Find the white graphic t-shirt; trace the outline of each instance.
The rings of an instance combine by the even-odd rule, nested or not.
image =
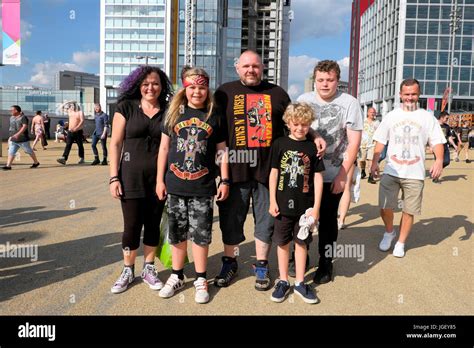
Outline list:
[[[384,173],[400,178],[411,179],[424,180],[425,176],[425,148],[428,143],[432,147],[438,144],[445,144],[446,140],[438,122],[432,114],[423,109],[408,112],[398,108],[386,114],[375,133],[373,139],[378,142],[385,144],[389,142]]]
[[[358,131],[363,129],[363,114],[357,99],[347,93],[343,93],[338,91],[334,99],[328,103],[324,103],[318,100],[315,92],[309,92],[302,95],[296,101],[303,102],[310,104],[314,109],[316,115],[316,119],[310,127],[317,131],[326,142],[327,146],[324,158],[325,171],[323,174],[324,183],[332,182],[338,174],[344,158],[348,143],[346,128]]]
[[[379,125],[379,121],[374,121],[370,122],[366,119],[364,122],[360,148],[370,148],[375,146],[373,142],[373,136],[376,130]]]

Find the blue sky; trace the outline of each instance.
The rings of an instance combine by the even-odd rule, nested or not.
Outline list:
[[[99,73],[99,48],[100,0],[21,0],[22,34],[22,63],[20,67],[9,66],[0,68],[0,85],[11,85],[18,84],[42,86],[52,85],[55,72],[61,70],[74,70]],[[309,76],[317,61],[323,59],[334,59],[340,63],[342,71],[342,79],[346,79],[347,73],[349,50],[350,20],[351,0],[292,0],[292,7],[294,18],[291,23],[290,48],[289,94],[294,98],[303,92],[304,78]]]

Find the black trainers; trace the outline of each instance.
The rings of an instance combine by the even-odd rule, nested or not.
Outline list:
[[[292,257],[289,262],[288,275],[290,277],[295,278],[296,276],[296,271],[295,260],[294,251],[292,254]],[[307,254],[306,263],[305,274],[308,270],[310,261],[309,254]]]
[[[259,291],[265,291],[271,288],[271,281],[269,273],[268,264],[264,266],[255,264],[253,265],[255,276],[256,276],[255,285],[255,289]]]
[[[38,162],[33,164],[29,167],[32,168],[36,168],[41,164]]]
[[[332,281],[333,269],[332,260],[323,259],[325,260],[322,260],[321,258],[319,264],[318,268],[315,273],[313,280],[315,284],[325,284],[331,281]]]
[[[466,163],[471,163],[471,160],[467,159],[466,158]]]
[[[369,174],[368,183],[372,184],[376,184],[376,182],[372,176],[370,175]]]
[[[101,161],[101,165],[108,165],[107,159],[104,158],[102,162]]]
[[[59,158],[58,157],[57,162],[63,165],[66,165],[66,159],[63,157]]]
[[[361,170],[361,179],[363,179],[367,176],[365,170],[363,170],[365,169]]]
[[[215,278],[214,282],[215,286],[220,287],[225,287],[229,286],[232,279],[237,275],[238,265],[236,261],[229,261],[229,257],[228,257],[223,256],[222,259],[223,264],[220,273]]]
[[[93,165],[97,165],[100,164],[100,160],[97,158],[95,158],[91,164],[91,165],[95,166]]]
[[[2,167],[2,170],[11,170],[12,169],[11,166],[6,166],[6,165]]]

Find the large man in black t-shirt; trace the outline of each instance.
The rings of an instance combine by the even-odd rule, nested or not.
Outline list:
[[[273,141],[284,134],[283,114],[290,101],[288,94],[280,87],[262,80],[264,66],[259,55],[252,51],[245,51],[240,56],[236,69],[240,79],[220,86],[215,93],[215,100],[222,118],[224,128],[227,132],[227,142],[229,149],[229,164],[231,184],[228,199],[219,203],[219,216],[224,246],[224,254],[221,272],[214,280],[217,287],[227,287],[237,271],[237,263],[236,258],[239,254],[238,245],[245,240],[244,233],[244,225],[250,205],[251,198],[255,227],[255,236],[257,261],[254,267],[256,278],[255,289],[260,290],[267,290],[271,287],[268,269],[268,255],[270,248],[274,221],[268,211],[269,205],[268,179],[270,171],[271,147]],[[325,147],[324,140],[318,148]]]

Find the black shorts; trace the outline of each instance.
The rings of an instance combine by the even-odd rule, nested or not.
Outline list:
[[[308,237],[304,241],[296,237],[300,229],[299,222],[300,217],[294,217],[282,216],[280,213],[275,219],[273,236],[272,238],[273,242],[279,246],[285,245],[291,242],[292,240],[296,243],[302,245],[309,245],[312,241],[312,237],[311,232]]]

